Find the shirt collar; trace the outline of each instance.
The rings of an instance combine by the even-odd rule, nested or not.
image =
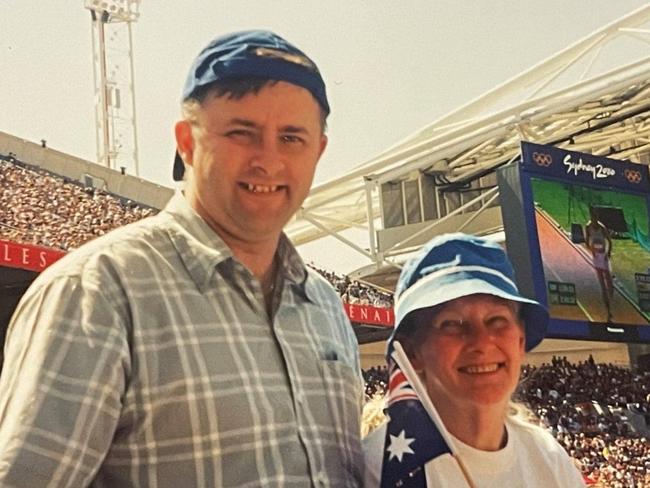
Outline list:
[[[164,208],[163,213],[169,214],[177,225],[170,226],[167,231],[172,242],[189,273],[201,291],[204,291],[212,276],[218,264],[233,257],[231,250],[218,235],[191,207],[182,193],[178,190]]]
[[[278,245],[277,256],[279,260],[279,268],[283,274],[284,279],[303,293],[308,300],[315,303],[317,294],[315,280],[310,277],[306,267],[302,259],[286,235],[282,232]]]
[[[163,213],[169,214],[178,224],[170,227],[167,231],[172,242],[185,266],[200,290],[204,291],[208,285],[217,266],[224,261],[234,258],[231,250],[219,236],[191,207],[182,193],[178,190],[165,207]],[[314,301],[316,294],[314,279],[308,279],[308,274],[303,261],[286,235],[282,232],[278,245],[277,256],[279,260],[279,268],[287,282],[298,287],[310,301]]]

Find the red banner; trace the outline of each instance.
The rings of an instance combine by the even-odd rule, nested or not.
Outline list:
[[[53,263],[65,255],[65,252],[33,245],[0,240],[0,266],[5,266],[40,272]]]
[[[394,324],[394,312],[392,308],[379,308],[366,305],[352,304],[344,303],[344,307],[347,315],[351,322],[374,325],[380,325],[386,327],[392,327]]]

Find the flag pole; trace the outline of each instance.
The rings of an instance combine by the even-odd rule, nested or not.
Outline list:
[[[450,448],[452,457],[454,458],[467,482],[470,488],[476,488],[476,487],[466,467],[458,455],[455,442],[446,428],[440,416],[423,386],[417,374],[414,370],[400,343],[397,340],[392,342],[394,350],[391,355],[397,363],[417,394],[423,406],[431,418],[438,429],[442,437]]]

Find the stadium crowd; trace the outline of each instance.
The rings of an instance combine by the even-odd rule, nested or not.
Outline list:
[[[312,263],[307,264],[329,281],[337,291],[345,303],[363,305],[367,305],[379,308],[393,308],[393,297],[392,293],[385,292],[356,280],[351,280],[349,276],[342,276],[335,273],[318,268]]]
[[[386,392],[388,388],[388,372],[387,368],[384,364],[383,366],[374,366],[366,370],[363,370],[363,376],[365,383],[365,390],[366,398],[369,399],[378,396],[383,396]]]
[[[35,170],[19,165],[11,158],[6,159],[0,158],[0,238],[67,251],[78,247],[88,241],[113,229],[141,219],[157,211],[129,201],[124,201],[104,191],[91,187],[86,187],[41,170]]]
[[[519,395],[520,400],[529,406],[539,419],[556,437],[570,455],[579,461],[588,482],[616,488],[650,486],[650,446],[648,442],[648,427],[650,423],[650,410],[647,405],[650,398],[650,373],[641,374],[612,364],[596,363],[590,355],[589,360],[575,364],[564,358],[554,357],[551,364],[524,367]]]
[[[585,362],[571,363],[566,358],[554,357],[551,363],[539,367],[524,365],[517,400],[529,408],[535,421],[547,428],[579,465],[588,486],[620,488],[633,488],[650,487],[650,444],[647,437],[650,432],[650,373],[640,373],[616,365],[596,363],[591,357]],[[386,367],[374,367],[364,371],[366,394],[372,409],[376,409],[375,402],[369,400],[385,394],[388,382]],[[372,414],[368,417],[376,424],[376,415]]]

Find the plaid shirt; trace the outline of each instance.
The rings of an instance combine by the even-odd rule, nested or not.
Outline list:
[[[337,295],[325,280],[306,268],[284,234],[278,249],[283,276],[277,281],[274,318],[268,319],[259,282],[235,259],[227,246],[192,210],[182,196],[177,194],[159,215],[125,227],[78,249],[41,274],[19,305],[9,329],[4,368],[0,382],[0,487],[183,487],[360,486],[362,465],[359,420],[362,389],[356,341]]]

